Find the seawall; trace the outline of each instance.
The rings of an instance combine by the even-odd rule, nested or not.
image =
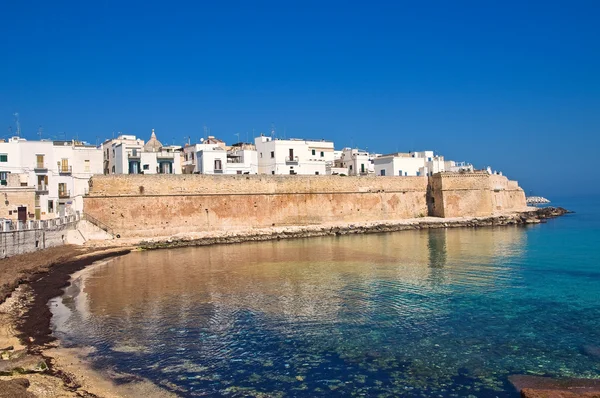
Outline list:
[[[85,212],[111,228],[114,234],[123,237],[143,237],[166,236],[189,232],[212,231],[291,226],[320,225],[335,222],[371,222],[417,218],[429,215],[441,217],[472,216],[490,216],[496,212],[526,209],[525,197],[518,185],[501,176],[491,176],[485,173],[460,174],[443,173],[430,177],[351,177],[329,176],[214,175],[100,175],[92,177],[89,194],[84,199]],[[494,185],[504,184],[502,190],[494,191]]]

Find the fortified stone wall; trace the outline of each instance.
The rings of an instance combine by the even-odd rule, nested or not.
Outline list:
[[[85,212],[109,226],[115,233],[123,237],[168,235],[196,231],[260,228],[275,226],[322,224],[330,222],[349,222],[380,221],[425,216],[427,212],[426,194],[427,190],[427,177],[362,177],[318,176],[283,176],[243,175],[237,176],[199,175],[111,175],[93,177],[90,193],[84,200]]]
[[[504,211],[518,211],[526,208],[525,194],[516,181],[510,181],[506,177],[498,175],[490,175],[485,172],[477,172],[473,173],[438,173],[431,177],[429,183],[429,210],[431,215],[439,217],[485,216]]]
[[[90,193],[84,200],[85,212],[110,228],[114,234],[124,237],[164,236],[187,232],[257,228],[276,226],[324,224],[331,222],[361,222],[395,220],[431,215],[440,217],[487,216],[502,210],[519,210],[525,207],[525,196],[516,183],[501,176],[491,176],[486,173],[442,173],[429,177],[353,177],[327,176],[215,175],[101,175],[92,177]]]

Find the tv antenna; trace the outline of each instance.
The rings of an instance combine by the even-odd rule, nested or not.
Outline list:
[[[38,129],[38,134],[40,142],[42,139],[43,127],[40,125]]]
[[[13,115],[15,117],[16,127],[16,133],[19,138],[20,136],[21,131],[20,126],[19,115],[16,111]]]
[[[276,133],[275,125],[272,121],[271,126],[271,135],[272,139],[275,137]]]

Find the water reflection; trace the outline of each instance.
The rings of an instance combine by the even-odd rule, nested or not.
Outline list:
[[[85,273],[56,305],[55,331],[61,338],[81,344],[101,345],[114,353],[104,358],[116,358],[117,353],[128,353],[129,357],[118,359],[147,372],[159,372],[167,380],[188,389],[192,396],[193,385],[205,393],[222,393],[234,384],[272,392],[276,390],[290,393],[288,382],[303,384],[292,395],[317,395],[353,391],[366,372],[371,372],[371,384],[364,382],[365,393],[396,393],[409,384],[422,393],[428,388],[437,388],[459,376],[459,352],[452,347],[441,348],[444,342],[452,341],[462,348],[469,338],[454,335],[464,328],[463,311],[455,305],[457,295],[485,296],[518,286],[520,268],[512,263],[524,254],[526,239],[525,230],[520,228],[458,229],[402,232],[390,234],[347,236],[131,253]],[[186,379],[172,380],[171,373],[181,374],[183,368]],[[484,388],[499,388],[496,380]],[[479,335],[470,341],[481,342]],[[329,388],[333,378],[336,389]],[[430,387],[421,378],[430,379]]]

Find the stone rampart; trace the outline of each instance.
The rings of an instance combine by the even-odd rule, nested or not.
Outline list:
[[[438,173],[431,177],[429,183],[429,213],[434,216],[441,217],[484,216],[489,216],[499,212],[514,211],[520,211],[526,208],[525,194],[516,181],[510,181],[505,176],[491,175],[485,172],[475,172],[473,173]]]
[[[248,175],[233,176],[203,175],[113,175],[93,177],[90,193],[84,200],[85,212],[109,226],[115,233],[123,237],[144,236],[162,236],[194,231],[260,228],[275,226],[322,224],[330,222],[354,222],[401,219],[427,215],[426,191],[427,177],[369,177],[311,176],[278,176]]]
[[[500,176],[491,176],[485,173],[444,173],[429,177],[379,177],[300,176],[242,175],[124,175],[94,176],[91,181],[90,194],[84,198],[84,212],[111,228],[114,234],[124,237],[165,236],[188,232],[325,224],[331,222],[362,222],[396,220],[432,215],[442,217],[471,216],[487,216],[497,211],[525,208],[525,199],[517,185]]]

